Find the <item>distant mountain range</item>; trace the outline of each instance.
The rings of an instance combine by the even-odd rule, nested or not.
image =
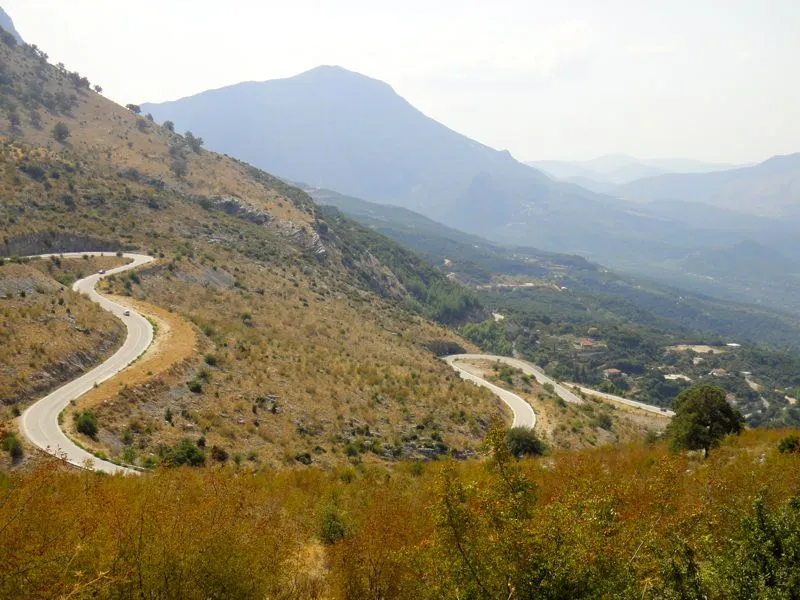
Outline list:
[[[18,42],[23,43],[23,40],[15,28],[12,20],[10,16],[0,7],[0,27],[4,30],[12,34],[16,38]]]
[[[800,305],[788,292],[765,294],[762,273],[748,273],[743,283],[699,276],[683,262],[709,251],[721,252],[751,241],[785,257],[792,265],[800,260],[800,224],[782,217],[794,201],[793,166],[778,158],[761,165],[711,173],[655,176],[623,184],[609,183],[606,195],[554,177],[553,163],[550,175],[466,137],[425,116],[383,82],[337,67],[320,67],[288,79],[243,83],[160,104],[142,104],[142,111],[202,136],[210,148],[235,156],[292,181],[303,181],[351,196],[410,209],[453,228],[500,243],[577,254],[616,267],[656,276],[700,291],[751,302],[760,300],[782,308]],[[602,172],[621,180],[666,169],[705,170],[726,166],[688,161],[639,161],[622,156],[609,156],[583,165],[589,172]],[[745,214],[747,190],[762,189],[757,216]],[[727,207],[718,189],[737,200]]]
[[[627,199],[637,201],[676,201],[702,203],[747,214],[775,218],[791,218],[800,220],[800,153],[783,156],[775,156],[757,165],[707,173],[684,174],[676,173],[653,176],[630,182],[615,189],[615,194]]]
[[[685,159],[642,159],[620,154],[612,154],[585,161],[559,161],[551,160],[529,161],[525,163],[546,173],[554,178],[575,183],[596,191],[607,192],[613,190],[615,186],[643,178],[669,173],[702,173],[733,168],[737,165],[714,163]]]

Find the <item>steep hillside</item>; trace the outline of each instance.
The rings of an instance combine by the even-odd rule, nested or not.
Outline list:
[[[69,285],[75,277],[86,275],[119,262],[114,256],[103,259],[58,259],[27,262],[10,262],[0,259],[0,399],[0,421],[7,420],[43,392],[80,374],[89,366],[111,354],[122,341],[124,330],[118,321],[87,299],[69,290]]]
[[[456,320],[476,308],[464,290],[423,265],[400,260],[405,270],[396,273],[376,256],[399,252],[392,243],[377,235],[362,243],[357,225],[341,217],[327,221],[306,194],[244,163],[204,150],[198,137],[178,134],[107,100],[90,89],[87,78],[49,65],[37,49],[0,44],[0,60],[4,68],[2,114],[7,136],[0,147],[0,223],[4,233],[2,253],[10,257],[47,251],[139,249],[160,259],[147,269],[110,281],[110,291],[129,296],[146,307],[166,309],[193,329],[197,340],[194,353],[146,381],[121,388],[110,382],[99,388],[106,398],[95,409],[100,430],[95,441],[111,456],[144,465],[173,459],[184,440],[208,449],[208,460],[231,458],[271,464],[333,464],[345,461],[392,460],[396,457],[470,453],[492,417],[503,417],[503,410],[492,396],[460,382],[433,354],[466,343],[422,317],[421,313]],[[22,306],[10,318],[23,323],[27,314]]]
[[[745,302],[760,302],[784,310],[800,311],[795,293],[785,293],[756,273],[750,277],[750,285],[741,285],[742,275],[730,283],[722,272],[711,283],[686,270],[682,259],[707,249],[721,249],[752,240],[785,254],[799,227],[773,219],[752,220],[732,210],[715,216],[712,208],[703,214],[678,208],[651,207],[589,191],[574,183],[559,181],[443,126],[422,114],[384,83],[337,67],[321,67],[288,79],[240,84],[161,104],[143,105],[160,121],[166,119],[203,135],[213,148],[250,161],[285,178],[364,199],[411,209],[446,225],[503,244],[576,254],[617,268],[651,276],[713,296]],[[594,169],[618,181],[668,169],[703,170],[722,166],[676,160],[644,161],[623,156],[609,156],[590,162],[576,172],[591,189],[617,194],[610,184],[592,185],[587,178]],[[800,255],[800,247],[795,244],[788,253]]]

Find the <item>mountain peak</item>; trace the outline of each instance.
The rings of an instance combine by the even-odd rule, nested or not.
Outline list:
[[[358,86],[365,88],[378,89],[395,93],[392,87],[385,82],[345,68],[337,65],[321,65],[287,79],[289,80],[300,81],[307,81],[316,85],[328,86],[333,85],[352,88]]]
[[[514,160],[508,151],[498,151],[457,133],[423,114],[384,82],[339,66],[323,65],[289,78],[241,84],[162,104],[142,104],[142,109],[160,120],[171,120],[179,127],[201,134],[210,147],[234,156],[293,181],[303,181],[353,196],[403,205],[418,209],[435,218],[452,211],[459,194],[471,188],[474,177],[490,175],[517,181],[544,180],[544,176]],[[217,117],[222,114],[228,115],[224,121]]]

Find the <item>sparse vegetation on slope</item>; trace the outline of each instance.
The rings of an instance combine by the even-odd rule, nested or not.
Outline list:
[[[537,420],[535,430],[539,438],[550,446],[561,449],[575,449],[627,443],[656,438],[664,432],[668,422],[668,417],[588,397],[581,405],[567,403],[556,395],[551,384],[540,385],[534,378],[511,366],[501,363],[482,360],[468,361],[461,360],[458,364],[467,370],[519,395],[530,403],[536,414]]]
[[[109,355],[122,341],[125,332],[117,320],[85,298],[73,292],[51,277],[55,276],[65,284],[70,284],[78,274],[95,272],[99,264],[112,264],[118,259],[108,258],[105,263],[95,260],[42,260],[19,262],[6,262],[0,269],[0,402],[0,420],[6,420],[17,414],[39,394],[74,377],[97,361]]]
[[[106,290],[173,311],[195,328],[198,341],[197,354],[148,379],[127,387],[104,386],[108,395],[92,408],[97,418],[97,442],[111,458],[147,465],[165,461],[183,440],[219,448],[215,456],[249,464],[302,465],[470,454],[492,418],[504,414],[494,396],[459,381],[428,349],[464,345],[457,336],[413,313],[451,321],[473,308],[469,295],[405,251],[340,216],[327,221],[305,193],[241,162],[203,150],[197,136],[177,134],[104,99],[65,70],[49,66],[39,51],[0,46],[0,58],[5,66],[7,98],[38,112],[37,124],[25,119],[0,151],[0,222],[6,255],[63,250],[140,249],[161,259],[147,268],[108,278]],[[63,120],[71,134],[62,145],[49,132]],[[176,158],[185,161],[185,172],[175,173],[171,166]],[[49,106],[50,99],[64,95],[66,103]]]

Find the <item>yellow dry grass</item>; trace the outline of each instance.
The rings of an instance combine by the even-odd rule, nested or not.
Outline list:
[[[135,309],[155,323],[155,337],[152,345],[138,360],[113,378],[102,383],[77,400],[73,405],[65,410],[62,426],[67,435],[79,440],[89,451],[107,453],[108,449],[100,443],[77,432],[75,428],[74,414],[89,409],[96,409],[99,405],[112,403],[120,389],[137,386],[162,376],[175,366],[194,357],[197,353],[197,337],[193,327],[178,315],[148,303],[127,297],[109,296],[111,300]]]

